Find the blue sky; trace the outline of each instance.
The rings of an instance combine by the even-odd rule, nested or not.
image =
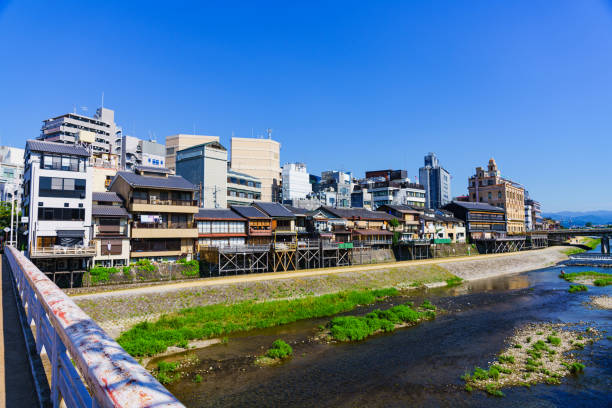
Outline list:
[[[261,2],[78,2],[0,1],[0,143],[19,146],[39,134],[41,120],[86,106],[91,115],[105,93],[105,106],[115,109],[117,122],[130,134],[145,138],[153,133],[161,143],[167,135],[181,132],[219,135],[228,148],[230,135],[249,136],[273,127],[273,137],[282,143],[281,162],[304,161],[314,174],[326,169],[345,169],[361,176],[366,169],[405,168],[413,178],[428,151],[434,151],[453,176],[453,195],[463,194],[475,166],[485,166],[490,156],[496,159],[504,175],[526,185],[532,196],[542,202],[545,211],[612,209],[612,6],[602,1],[511,1]]]

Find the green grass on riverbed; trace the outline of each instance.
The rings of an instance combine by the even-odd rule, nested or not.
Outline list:
[[[582,244],[594,249],[599,245],[601,241],[600,239],[586,238],[585,238],[582,243]],[[564,252],[567,256],[585,252],[586,252],[586,249],[580,248],[572,248],[565,250]]]
[[[162,316],[155,322],[142,322],[122,334],[116,341],[132,356],[152,356],[166,351],[168,347],[184,343],[190,340],[218,337],[235,332],[276,326],[306,319],[330,316],[351,310],[360,305],[368,305],[399,293],[395,288],[340,292],[339,293],[301,298],[257,303],[252,300],[235,304],[229,304],[202,306],[184,309],[176,313]]]
[[[417,310],[411,308],[411,302],[384,310],[375,310],[365,316],[342,316],[332,319],[328,325],[330,329],[330,334],[333,339],[341,341],[357,341],[362,340],[378,332],[387,332],[394,331],[397,325],[408,323],[416,323],[420,321],[433,319],[436,315],[435,308],[427,299]]]
[[[574,282],[581,279],[592,279],[595,286],[603,286],[612,285],[612,274],[594,271],[585,271],[581,272],[560,274],[559,277],[569,282]]]

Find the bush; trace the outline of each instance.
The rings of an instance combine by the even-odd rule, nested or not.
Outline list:
[[[131,267],[129,266],[124,266],[122,269],[123,273],[125,277],[130,277],[131,275]]]
[[[146,272],[154,272],[156,268],[155,267],[148,258],[144,258],[139,260],[136,263],[137,266],[139,271]]]
[[[188,261],[184,258],[180,258],[177,262],[178,263],[185,266],[185,267],[181,272],[182,275],[188,277],[199,276],[199,262],[196,260],[192,260]]]
[[[432,310],[436,310],[436,306],[432,305],[429,300],[424,300],[420,307],[426,309]]]
[[[266,355],[267,357],[275,359],[284,359],[292,355],[293,351],[291,346],[282,340],[278,339],[274,341],[271,348],[267,350]]]
[[[559,346],[561,342],[561,339],[558,337],[554,337],[556,336],[549,335],[547,338],[547,342],[555,346]]]
[[[118,273],[118,269],[113,267],[108,268],[106,267],[97,266],[90,269],[89,272],[90,278],[92,283],[106,282],[110,280],[111,275]]]
[[[157,379],[163,384],[169,384],[175,381],[180,378],[180,373],[176,373],[179,364],[176,362],[166,362],[162,361],[158,363]]]

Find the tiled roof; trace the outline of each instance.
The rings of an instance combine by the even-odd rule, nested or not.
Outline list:
[[[166,174],[170,174],[171,170],[168,169],[163,167],[147,166],[136,166],[133,168],[137,171],[152,172]]]
[[[395,205],[387,204],[383,206],[393,209],[398,212],[405,213],[413,214],[417,214],[421,212],[417,210],[410,206],[406,205]]]
[[[294,214],[294,215],[299,216],[306,216],[310,211],[306,209],[300,208],[299,208],[285,204],[282,205]]]
[[[199,209],[199,212],[195,216],[196,219],[224,219],[241,220],[245,219],[237,213],[231,209]]]
[[[467,209],[476,210],[502,211],[503,213],[504,209],[502,208],[493,206],[487,203],[477,202],[471,202],[453,201],[452,203]]]
[[[180,176],[170,175],[166,177],[144,176],[129,172],[122,171],[117,173],[117,175],[111,184],[111,187],[117,178],[122,177],[131,187],[144,187],[192,191],[196,190],[196,186]]]
[[[85,147],[81,146],[59,143],[36,140],[28,140],[26,143],[26,148],[31,151],[51,153],[62,154],[85,157],[89,157],[90,155],[89,151]]]
[[[95,216],[123,217],[127,217],[128,215],[127,211],[122,207],[118,206],[100,205],[92,205],[92,215]]]
[[[235,205],[237,206],[231,206],[231,209],[236,212],[242,216],[246,218],[269,218],[267,215],[258,209],[252,206],[241,206]]]
[[[357,218],[367,220],[365,219],[376,220],[390,220],[396,218],[391,215],[383,212],[377,211],[372,211],[362,208],[342,208],[342,209],[324,206],[322,208],[326,211],[340,218],[350,219]]]
[[[356,235],[369,235],[367,236],[376,235],[384,235],[388,236],[389,235],[393,235],[393,233],[387,230],[383,230],[365,229],[353,229],[352,232]]]
[[[273,217],[284,217],[293,218],[296,216],[281,204],[279,203],[267,202],[263,202],[260,201],[252,203],[257,207],[267,214],[268,216]]]
[[[114,192],[92,192],[92,201],[105,202],[122,202],[122,199]]]

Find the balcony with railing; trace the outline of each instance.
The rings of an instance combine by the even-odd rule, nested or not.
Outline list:
[[[197,238],[198,236],[197,224],[193,222],[168,222],[166,221],[157,223],[155,222],[146,222],[134,221],[131,234],[132,238],[164,238],[168,237],[173,238]]]
[[[54,245],[52,246],[37,246],[30,249],[30,258],[57,257],[88,257],[96,255],[96,247],[93,245],[87,246],[83,245],[67,246]]]
[[[173,206],[197,206],[198,204],[197,200],[192,200],[170,199],[148,198],[147,199],[133,198],[130,203],[137,204],[164,205]]]

